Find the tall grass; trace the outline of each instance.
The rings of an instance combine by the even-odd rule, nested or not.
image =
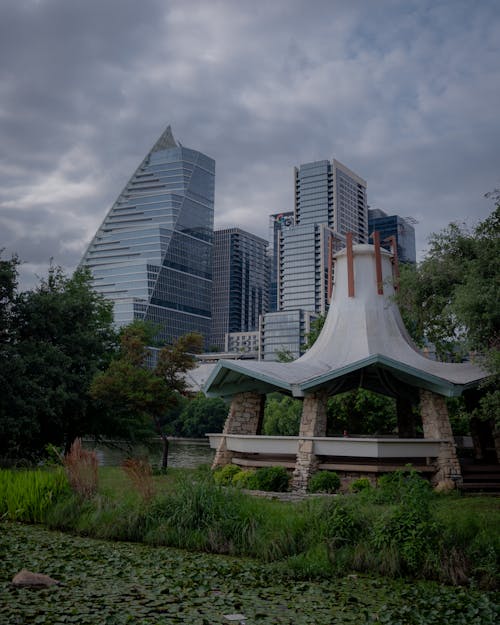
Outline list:
[[[52,470],[41,469],[33,470],[0,470],[0,516],[8,519],[32,523],[44,522],[48,511],[60,497],[68,492],[68,482],[63,470],[59,468]]]
[[[98,461],[96,452],[84,449],[80,438],[76,438],[71,446],[69,453],[66,454],[63,460],[63,464],[67,474],[70,486],[75,493],[83,499],[91,499],[97,491],[98,483]]]
[[[380,488],[366,489],[360,493],[307,499],[299,503],[289,503],[253,497],[236,488],[228,488],[214,482],[211,474],[205,471],[170,472],[166,476],[154,477],[157,493],[149,500],[130,488],[118,487],[119,472],[115,472],[92,498],[86,500],[63,489],[53,492],[48,508],[42,491],[31,496],[46,512],[35,514],[9,496],[9,509],[4,494],[8,479],[0,480],[0,511],[12,519],[47,522],[50,527],[69,530],[85,535],[118,540],[130,540],[200,551],[253,557],[276,566],[291,577],[306,579],[326,577],[354,571],[377,573],[392,577],[407,576],[437,580],[454,584],[475,583],[485,588],[494,588],[498,581],[498,560],[500,553],[498,530],[500,512],[494,501],[434,494],[416,474],[408,473],[383,480]],[[36,472],[23,472],[31,474],[34,483]],[[23,486],[18,491],[29,490]]]

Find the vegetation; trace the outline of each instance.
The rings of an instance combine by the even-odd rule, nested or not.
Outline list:
[[[215,483],[222,486],[231,486],[253,490],[259,490],[271,492],[286,492],[289,486],[290,476],[285,468],[279,466],[258,468],[257,470],[243,470],[236,465],[229,464],[216,470],[213,476]]]
[[[310,493],[334,493],[340,488],[340,479],[337,473],[328,471],[318,471],[310,478],[308,489]]]
[[[269,436],[297,436],[299,432],[302,408],[302,402],[291,397],[277,393],[272,393],[267,397],[264,414],[262,433]]]
[[[17,293],[17,272],[19,261],[15,257],[9,260],[0,260],[0,389],[0,458],[34,460],[43,455],[47,443],[68,448],[76,437],[100,433],[104,416],[87,392],[95,373],[106,366],[115,349],[115,334],[112,328],[112,306],[90,288],[90,273],[79,269],[70,279],[66,277],[58,267],[50,267],[47,278],[33,291]]]
[[[490,194],[495,203],[495,208],[489,217],[470,230],[463,224],[452,223],[442,232],[432,235],[430,239],[430,248],[424,261],[416,267],[405,266],[402,271],[398,301],[406,325],[417,344],[430,343],[435,346],[437,355],[444,360],[460,360],[471,354],[486,365],[493,374],[478,405],[470,409],[469,415],[485,420],[500,420],[500,393],[498,386],[500,371],[500,310],[498,306],[498,292],[500,281],[500,269],[497,260],[500,255],[500,190]]]
[[[275,571],[294,579],[320,579],[355,573],[379,574],[395,578],[402,576],[434,580],[450,584],[470,584],[485,588],[495,588],[498,583],[498,561],[500,554],[500,538],[497,531],[500,515],[496,499],[465,498],[454,495],[436,495],[414,471],[402,471],[382,479],[378,487],[365,489],[355,494],[308,498],[294,504],[250,496],[231,486],[238,475],[249,474],[256,476],[259,472],[234,471],[229,483],[229,471],[225,470],[228,486],[219,485],[207,468],[188,471],[172,471],[167,475],[155,477],[147,493],[141,479],[130,480],[117,470],[103,470],[97,493],[90,499],[84,499],[75,492],[69,492],[65,476],[48,470],[50,496],[32,486],[39,479],[37,471],[26,472],[21,488],[31,494],[29,509],[36,512],[26,514],[28,507],[19,505],[16,489],[3,487],[0,503],[0,516],[15,520],[44,522],[50,527],[98,538],[133,541],[204,552],[254,557],[265,563],[274,563]],[[1,484],[11,484],[18,471],[3,471],[0,475]],[[260,471],[267,481],[275,471]]]
[[[45,521],[49,509],[56,504],[61,497],[69,495],[69,485],[64,471],[60,467],[53,470],[38,469],[34,470],[21,470],[13,471],[0,469],[0,518],[31,523],[40,523]]]
[[[183,437],[194,438],[201,438],[210,432],[221,432],[223,428],[229,409],[227,404],[221,398],[206,398],[203,393],[199,393],[194,398],[184,401],[177,418],[172,421],[172,434]]]
[[[336,625],[372,623],[419,625],[492,625],[498,622],[498,608],[490,592],[448,587],[436,583],[392,581],[359,575],[312,581],[296,580],[278,571],[273,564],[264,565],[250,560],[183,552],[172,549],[127,543],[114,543],[51,532],[39,527],[3,523],[0,529],[0,621],[6,625],[25,623],[77,623],[81,625],[93,625],[97,623],[155,625],[162,623],[190,623],[197,625],[228,622],[224,615],[243,614],[246,622],[264,625],[292,623],[299,625]],[[8,582],[23,567],[36,571],[43,571],[64,584],[36,592],[10,588]]]
[[[120,422],[120,437],[132,442],[147,441],[155,431],[161,437],[163,445],[162,467],[166,468],[168,460],[168,441],[165,429],[167,418],[173,414],[172,409],[177,406],[186,390],[185,373],[196,364],[193,353],[201,350],[202,338],[199,334],[191,333],[177,339],[173,344],[164,347],[159,351],[157,365],[153,369],[146,364],[149,356],[148,344],[152,342],[152,330],[143,322],[134,322],[123,329],[120,338],[120,353],[110,364],[106,370],[95,376],[90,389],[90,395],[104,406],[108,414],[113,412]]]

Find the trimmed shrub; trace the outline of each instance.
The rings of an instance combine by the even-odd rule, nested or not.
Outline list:
[[[232,464],[229,464],[215,470],[213,476],[215,483],[220,485],[227,486],[231,485],[234,476],[242,471],[240,467]]]
[[[340,488],[340,479],[337,473],[328,471],[319,471],[312,476],[309,482],[308,491],[312,493],[334,493]]]
[[[242,470],[239,472],[234,474],[231,482],[234,487],[241,488],[250,489],[254,488],[255,480],[255,470]]]
[[[256,490],[260,490],[272,492],[287,492],[290,478],[286,469],[280,466],[275,466],[273,467],[266,467],[257,469],[251,479],[249,488],[253,488]]]
[[[362,491],[370,489],[372,485],[368,477],[361,477],[352,481],[349,485],[349,491],[353,493],[358,493]]]

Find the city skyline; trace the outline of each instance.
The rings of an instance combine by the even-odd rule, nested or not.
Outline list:
[[[392,2],[332,2],[280,1],[260,5],[258,11],[243,3],[223,1],[216,3],[146,0],[142,12],[132,0],[74,3],[52,0],[29,2],[6,0],[0,6],[0,71],[2,99],[0,126],[3,150],[0,159],[0,244],[5,256],[16,252],[25,263],[21,268],[21,287],[30,289],[47,270],[50,258],[72,272],[118,190],[167,123],[171,123],[179,140],[212,156],[218,162],[215,228],[240,227],[266,239],[269,215],[293,209],[291,182],[294,164],[335,157],[363,175],[368,182],[370,207],[417,219],[417,257],[421,259],[428,235],[455,221],[473,224],[487,216],[494,206],[483,195],[500,185],[499,157],[500,131],[496,109],[500,94],[500,5],[492,0],[475,5],[464,0]]]

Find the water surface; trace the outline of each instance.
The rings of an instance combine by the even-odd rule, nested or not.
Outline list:
[[[84,441],[84,448],[96,450],[99,466],[119,466],[127,457],[147,457],[152,465],[160,465],[162,456],[162,445],[160,440],[154,440],[149,448],[138,446],[128,449],[124,443],[116,442],[111,446],[96,444],[91,441]],[[203,464],[211,464],[215,451],[209,447],[208,439],[175,439],[169,441],[169,448],[168,465],[172,467],[195,468]]]

